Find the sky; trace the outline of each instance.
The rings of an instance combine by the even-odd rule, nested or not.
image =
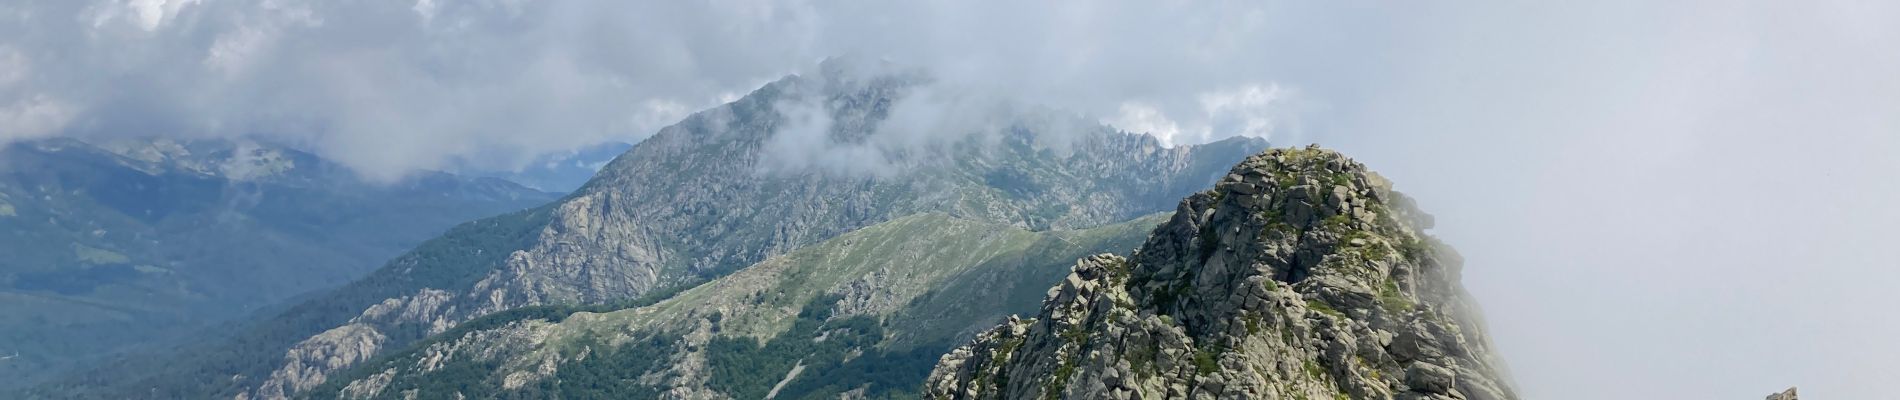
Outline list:
[[[1125,130],[1149,133],[1171,144],[1202,143],[1234,135],[1260,136],[1282,146],[1316,143],[1341,149],[1386,175],[1439,218],[1435,231],[1466,256],[1464,282],[1486,311],[1493,337],[1527,399],[1756,398],[1796,384],[1812,398],[1890,398],[1888,383],[1900,381],[1899,298],[1887,293],[1900,285],[1892,244],[1900,233],[1900,54],[1900,3],[1875,1],[1321,2],[1232,1],[1082,2],[937,1],[889,2],[389,0],[18,0],[0,3],[0,142],[52,136],[268,137],[308,148],[372,177],[395,178],[423,169],[519,167],[538,155],[609,141],[636,141],[673,121],[840,54],[918,66],[961,92],[1074,111]]]

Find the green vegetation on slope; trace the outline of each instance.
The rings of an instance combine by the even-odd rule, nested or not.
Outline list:
[[[834,379],[824,383],[853,385],[837,389],[842,392],[863,385],[877,391],[871,394],[876,396],[911,383],[902,379],[904,365],[878,365],[873,368],[853,368],[867,365],[854,357],[851,352],[873,347],[884,338],[884,330],[875,319],[863,315],[833,320],[832,306],[840,299],[834,295],[817,298],[803,307],[792,328],[761,344],[749,337],[718,336],[707,345],[704,353],[711,370],[708,386],[735,398],[764,398],[792,369],[810,363],[810,367],[801,368],[800,377],[827,376]],[[808,384],[777,393],[785,398],[797,398],[815,388]],[[879,382],[867,380],[872,377],[891,378],[893,374],[899,379]],[[885,374],[867,376],[867,370]]]
[[[49,139],[0,145],[0,219],[0,297],[0,354],[19,354],[0,363],[0,391],[36,382],[53,373],[128,350],[160,346],[222,321],[242,316],[303,293],[334,288],[367,274],[376,266],[461,222],[541,204],[553,196],[506,183],[433,174],[386,185],[366,182],[312,155],[279,148],[257,149],[293,160],[277,164],[269,176],[251,174],[238,178],[213,168],[239,158],[222,140],[191,144],[191,156],[135,158],[93,143],[64,139]]]
[[[121,356],[94,371],[76,375],[35,389],[29,396],[47,398],[217,398],[233,396],[247,386],[267,376],[282,359],[281,350],[298,341],[347,321],[370,305],[426,287],[445,287],[470,284],[503,261],[509,252],[495,249],[516,249],[526,245],[547,219],[546,209],[533,209],[463,224],[405,254],[367,278],[338,289],[321,298],[285,309],[260,312],[274,317],[230,324],[222,330],[230,335],[210,336],[162,353],[182,355],[181,359],[142,354]],[[223,376],[231,379],[205,381],[193,378],[200,376]],[[392,340],[408,341],[416,339],[391,336]]]
[[[873,398],[910,398],[941,353],[1007,314],[1032,311],[1046,288],[1066,274],[1077,257],[1103,252],[1124,252],[1138,244],[1166,215],[1156,215],[1095,229],[1038,233],[998,224],[959,219],[942,214],[921,214],[871,226],[757,265],[691,289],[655,305],[573,318],[574,307],[517,310],[512,317],[482,318],[457,329],[353,369],[310,392],[312,398],[333,398],[348,383],[391,370],[398,372],[380,395],[390,398],[413,389],[423,397],[465,395],[477,398],[575,398],[604,393],[635,397],[661,390],[638,378],[671,367],[682,354],[686,332],[701,323],[711,323],[717,334],[697,350],[706,361],[707,388],[738,398],[762,398],[797,366],[800,374],[780,387],[776,399],[831,398],[840,393],[860,389]],[[450,364],[426,373],[414,369],[433,344],[472,338],[477,331],[532,320],[551,321],[550,338],[539,348],[504,359],[463,356],[450,357]],[[501,379],[509,373],[509,361],[551,352],[566,355],[554,374],[515,390],[501,390]],[[850,315],[839,314],[842,304],[867,304],[850,300],[852,283],[870,279],[894,301]]]

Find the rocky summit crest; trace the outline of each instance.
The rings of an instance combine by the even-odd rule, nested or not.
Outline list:
[[[1459,284],[1460,257],[1420,231],[1432,222],[1383,178],[1334,151],[1311,147],[1303,149],[1273,149],[1246,159],[1208,191],[1190,196],[1130,259],[1105,254],[1078,260],[1069,276],[1050,291],[1036,319],[1011,319],[943,357],[925,385],[926,396],[939,399],[1056,398],[1089,399],[1174,398],[1381,399],[1516,399],[1483,329],[1479,314]]]

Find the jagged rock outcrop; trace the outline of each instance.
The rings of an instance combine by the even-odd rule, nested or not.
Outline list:
[[[1767,396],[1765,400],[1798,400],[1797,389],[1792,387],[1784,391]]]
[[[1245,160],[1211,190],[1190,196],[1132,257],[1096,256],[1077,261],[1070,276],[1050,291],[1037,319],[1011,319],[943,357],[925,385],[927,397],[943,399],[1129,399],[1133,398],[1402,399],[1502,400],[1516,398],[1485,335],[1478,311],[1459,284],[1460,258],[1419,230],[1430,220],[1379,176],[1338,153],[1317,148],[1275,149]]]

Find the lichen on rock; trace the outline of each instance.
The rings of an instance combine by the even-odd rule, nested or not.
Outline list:
[[[925,385],[927,397],[945,399],[1109,398],[1460,399],[1516,399],[1484,332],[1479,314],[1459,284],[1460,258],[1420,230],[1432,221],[1384,179],[1337,152],[1311,147],[1303,149],[1274,149],[1246,159],[1212,189],[1187,198],[1132,257],[1094,256],[1078,261],[1069,277],[1050,291],[1036,319],[1011,319],[943,357]]]

